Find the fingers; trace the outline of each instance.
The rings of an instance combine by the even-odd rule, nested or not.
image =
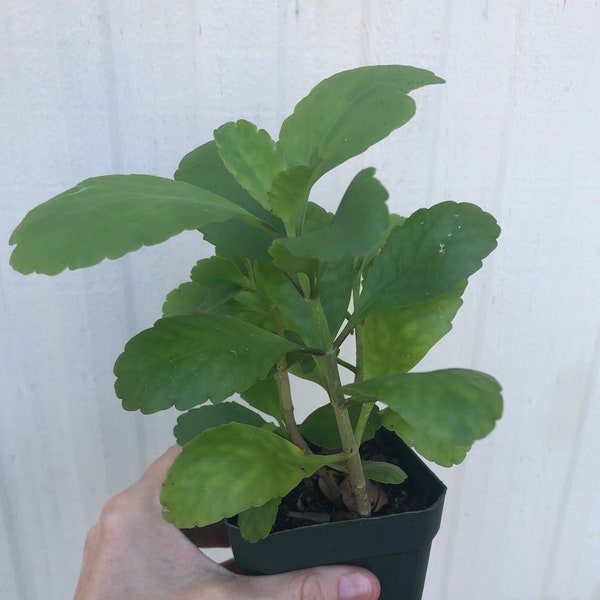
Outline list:
[[[380,587],[375,576],[359,568],[346,566],[322,567],[278,575],[250,577],[239,575],[211,561],[183,537],[180,531],[162,519],[159,492],[169,468],[181,451],[181,447],[173,446],[151,465],[139,481],[106,503],[97,525],[93,528],[88,540],[76,598],[93,600],[104,598],[160,598],[173,597],[173,589],[185,590],[187,595],[176,596],[204,600],[378,600]],[[204,545],[224,545],[223,523],[197,530],[198,542]]]
[[[266,577],[242,577],[235,580],[237,584],[243,586],[236,595],[232,595],[232,599],[264,599],[268,598],[272,600],[378,600],[380,592],[380,585],[375,576],[369,572],[355,567],[321,567]]]
[[[380,593],[379,583],[375,576],[367,571],[355,567],[339,566],[329,566],[297,571],[280,575],[251,577],[236,576],[227,571],[221,571],[222,575],[229,573],[227,577],[219,578],[225,588],[229,588],[226,598],[235,600],[377,600]],[[139,481],[127,491],[156,504],[156,509],[160,508],[159,498],[160,489],[170,467],[181,451],[181,446],[174,445],[170,448],[149,467]],[[228,546],[223,522],[214,525],[189,531],[192,541],[198,546],[211,547]]]

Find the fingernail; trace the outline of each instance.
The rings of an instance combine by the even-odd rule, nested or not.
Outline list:
[[[338,596],[339,600],[370,600],[373,590],[371,580],[363,574],[359,572],[351,572],[340,577],[338,584]]]

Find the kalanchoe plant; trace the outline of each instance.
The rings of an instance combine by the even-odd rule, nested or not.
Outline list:
[[[355,516],[370,516],[374,500],[368,488],[379,483],[399,483],[406,477],[398,465],[362,459],[358,448],[381,426],[393,431],[426,458],[448,467],[461,462],[474,442],[490,433],[503,408],[499,386],[491,376],[476,371],[454,368],[429,372],[410,372],[434,344],[450,330],[469,277],[495,247],[499,229],[494,218],[471,203],[443,202],[404,218],[387,212],[388,194],[371,167],[360,171],[350,183],[333,215],[309,200],[311,188],[322,175],[386,137],[413,117],[416,103],[406,94],[422,86],[444,83],[430,71],[404,66],[372,66],[342,72],[318,84],[283,123],[277,143],[265,131],[244,120],[224,124],[215,131],[214,138],[183,158],[173,180],[146,175],[115,175],[90,178],[32,210],[12,234],[12,266],[21,272],[52,273],[89,266],[162,241],[184,230],[199,230],[215,248],[215,256],[197,261],[190,278],[167,296],[161,320],[129,341],[115,365],[116,391],[125,409],[151,413],[174,407],[181,411],[174,433],[183,450],[170,470],[161,495],[167,520],[183,528],[206,525],[236,515],[244,536],[255,541],[270,533],[281,498],[312,474],[321,473],[326,486],[346,487],[341,500]],[[301,377],[322,388],[326,402],[299,425],[295,420],[289,377]],[[341,359],[340,348],[352,344],[354,360]],[[341,370],[351,372],[353,383],[342,384]],[[246,401],[227,400],[237,393]]]

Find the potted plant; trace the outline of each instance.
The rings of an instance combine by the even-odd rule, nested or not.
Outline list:
[[[181,411],[174,433],[183,450],[170,470],[161,495],[166,520],[184,529],[228,519],[235,555],[253,571],[269,572],[327,562],[353,562],[374,570],[382,582],[382,598],[396,597],[400,585],[403,599],[421,598],[429,547],[439,525],[445,488],[408,446],[444,467],[460,463],[474,442],[490,433],[503,410],[499,385],[490,375],[457,367],[425,373],[411,371],[434,344],[450,330],[469,277],[494,248],[500,231],[495,219],[474,204],[447,202],[421,209],[406,218],[387,212],[387,192],[371,167],[360,171],[349,184],[334,215],[309,200],[311,188],[322,175],[384,138],[411,119],[416,107],[409,91],[444,81],[427,70],[394,65],[363,67],[336,74],[317,85],[282,124],[278,142],[246,120],[227,123],[215,130],[214,139],[183,157],[173,180],[147,175],[111,175],[88,179],[33,209],[13,232],[11,264],[19,271],[52,274],[87,266],[160,242],[184,230],[199,230],[215,248],[214,256],[197,261],[189,280],[168,294],[160,320],[131,339],[115,363],[115,390],[125,409],[151,413],[174,407]],[[324,404],[299,424],[295,421],[290,378],[309,380],[324,398]],[[245,402],[229,399],[237,392]],[[264,545],[267,557],[257,559]]]

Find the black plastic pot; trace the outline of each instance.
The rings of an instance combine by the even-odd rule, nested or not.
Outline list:
[[[384,431],[387,443],[396,451],[402,467],[409,475],[406,484],[410,491],[428,498],[427,506],[422,510],[391,515],[313,525],[273,533],[267,538],[256,543],[250,543],[242,538],[238,527],[227,521],[227,529],[236,562],[250,572],[257,574],[273,574],[321,565],[346,564],[361,566],[371,571],[378,577],[382,589],[380,600],[421,600],[431,545],[440,525],[446,487],[417,455],[396,436]]]

